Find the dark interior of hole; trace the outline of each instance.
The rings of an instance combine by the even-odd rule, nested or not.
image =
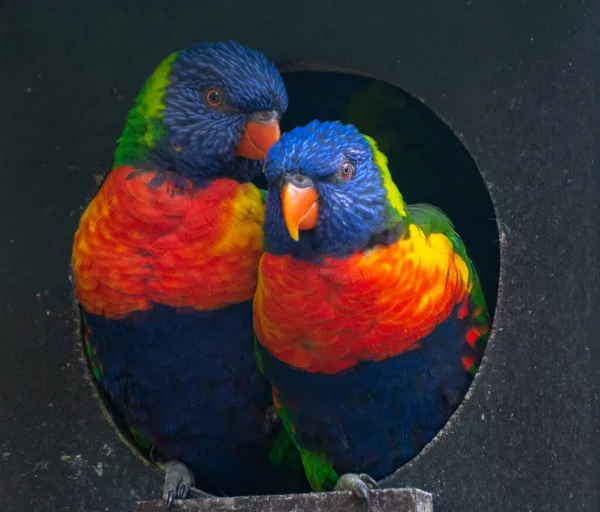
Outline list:
[[[283,78],[289,94],[289,108],[282,122],[282,132],[306,124],[313,120],[338,120],[355,125],[362,132],[374,138],[388,158],[390,171],[407,203],[425,202],[438,206],[447,213],[454,223],[478,269],[489,311],[493,318],[497,295],[499,272],[499,238],[493,206],[487,188],[471,156],[456,136],[433,112],[417,99],[394,86],[366,77],[335,72],[309,71],[284,73]],[[104,403],[112,415],[117,426],[129,441],[136,446],[125,422],[101,387],[97,386]],[[260,187],[267,188],[263,177],[255,181]],[[148,458],[148,453],[136,448]]]

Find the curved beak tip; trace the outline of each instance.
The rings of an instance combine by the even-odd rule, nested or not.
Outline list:
[[[281,191],[281,197],[282,211],[286,227],[290,236],[293,240],[299,241],[299,230],[309,230],[315,228],[318,222],[319,208],[318,200],[319,196],[315,188],[310,187],[300,188],[288,182]]]
[[[286,226],[290,235],[290,236],[295,242],[299,241],[299,230],[297,226],[291,226],[286,224]]]

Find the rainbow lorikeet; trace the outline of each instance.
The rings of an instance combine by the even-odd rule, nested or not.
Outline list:
[[[285,133],[269,152],[265,168],[269,189],[265,221],[265,253],[261,260],[253,310],[260,368],[273,385],[274,403],[295,444],[299,447],[309,481],[314,490],[349,489],[369,501],[369,488],[416,455],[435,436],[461,402],[480,363],[489,328],[488,315],[476,270],[450,220],[439,209],[427,204],[406,205],[388,170],[386,158],[371,139],[352,126],[337,122],[315,123]]]
[[[184,497],[195,481],[207,492],[230,495],[286,492],[304,488],[305,477],[298,454],[299,481],[275,463],[286,463],[284,429],[273,420],[270,386],[257,369],[254,354],[252,302],[263,245],[264,205],[261,192],[249,181],[261,171],[266,152],[280,134],[279,119],[287,107],[287,93],[277,69],[261,53],[231,42],[199,44],[168,56],[145,83],[128,118],[115,154],[114,167],[82,217],[74,242],[72,257],[77,296],[83,310],[87,348],[95,375],[115,403],[135,437],[167,469],[163,497],[168,500]]]

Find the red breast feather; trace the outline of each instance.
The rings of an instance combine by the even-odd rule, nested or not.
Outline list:
[[[472,268],[454,250],[451,242],[443,233],[426,234],[413,223],[407,237],[390,246],[380,246],[344,259],[328,258],[319,265],[284,256],[264,255],[260,263],[259,280],[254,303],[255,330],[262,344],[277,358],[293,366],[310,372],[337,373],[362,361],[378,361],[418,347],[418,341],[429,334],[450,315],[456,305],[465,304],[466,313],[473,281]],[[488,331],[486,325],[478,328],[481,335]]]
[[[88,312],[114,318],[120,318],[134,311],[150,309],[154,303],[205,310],[214,309],[252,299],[256,283],[256,270],[262,251],[262,229],[264,210],[258,189],[253,184],[241,184],[231,179],[216,179],[207,188],[199,188],[189,181],[174,181],[168,174],[142,171],[121,165],[113,170],[82,217],[75,238],[72,256],[78,298]]]

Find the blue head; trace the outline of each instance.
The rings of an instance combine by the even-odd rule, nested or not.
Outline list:
[[[127,125],[116,154],[116,163],[137,164],[135,157],[155,168],[175,171],[192,180],[201,181],[209,178],[225,176],[244,181],[251,179],[262,167],[262,161],[271,145],[279,136],[279,120],[288,107],[287,93],[281,77],[275,66],[261,53],[233,42],[199,44],[173,54],[164,61],[147,81],[137,99],[135,108],[130,112]]]
[[[402,221],[406,216],[402,197],[392,181],[385,156],[378,151],[374,142],[351,125],[344,125],[339,122],[314,122],[288,132],[271,148],[267,158],[265,170],[269,191],[264,229],[266,251],[276,254],[291,254],[301,259],[318,260],[325,256],[344,257],[378,243],[392,243],[400,236],[404,227]]]

